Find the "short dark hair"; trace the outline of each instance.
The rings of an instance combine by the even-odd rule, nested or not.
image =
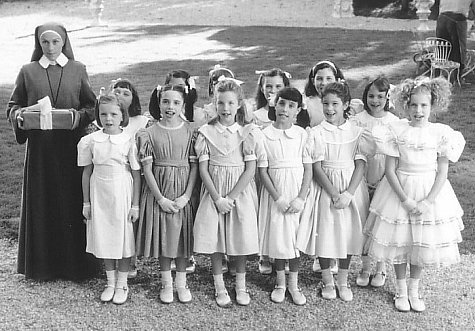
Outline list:
[[[334,94],[339,98],[341,99],[343,103],[347,102],[348,104],[347,108],[345,109],[344,110],[344,117],[348,119],[350,110],[349,104],[351,100],[351,96],[348,84],[345,82],[334,82],[325,86],[322,92],[322,98],[329,94]]]
[[[120,79],[115,83],[113,87],[116,88],[125,88],[130,90],[132,94],[132,101],[129,107],[128,111],[129,117],[133,117],[137,116],[141,114],[141,107],[137,90],[134,86],[129,80],[125,79]]]

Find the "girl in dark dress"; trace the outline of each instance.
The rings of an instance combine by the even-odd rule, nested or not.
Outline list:
[[[18,272],[29,278],[40,280],[63,279],[84,279],[96,273],[98,269],[94,256],[85,253],[85,228],[82,215],[81,169],[77,165],[77,143],[84,134],[84,129],[94,118],[94,111],[95,96],[91,88],[85,66],[79,62],[75,61],[66,30],[63,26],[55,23],[49,23],[37,27],[35,31],[35,48],[30,63],[23,66],[17,78],[13,92],[7,108],[7,116],[14,129],[17,142],[21,144],[27,142],[24,172],[18,257]],[[71,109],[74,115],[73,130],[22,130],[22,108],[36,104],[38,100],[49,95],[53,109]]]

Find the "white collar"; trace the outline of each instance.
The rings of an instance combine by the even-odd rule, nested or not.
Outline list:
[[[44,69],[47,69],[49,65],[55,65],[57,64],[63,67],[66,65],[69,60],[62,52],[55,61],[51,61],[44,55],[40,58],[39,63]]]
[[[104,142],[108,140],[109,140],[114,144],[121,144],[126,142],[130,140],[131,139],[130,135],[123,130],[121,133],[113,135],[106,134],[102,128],[101,130],[94,132],[93,140],[97,142]]]
[[[235,133],[241,128],[242,128],[241,125],[240,125],[236,122],[230,126],[226,126],[222,125],[219,121],[216,123],[216,127],[218,131],[218,132],[222,133],[227,130],[228,131],[234,134]]]
[[[324,128],[328,131],[332,132],[339,129],[342,130],[349,130],[351,127],[350,121],[346,120],[345,123],[339,126],[336,126],[324,120],[321,124],[323,128]]]
[[[268,138],[272,140],[276,140],[280,138],[282,134],[283,134],[289,138],[292,139],[299,137],[299,131],[300,127],[293,125],[288,129],[284,130],[276,128],[272,125],[269,125],[268,127],[263,130],[263,132]]]

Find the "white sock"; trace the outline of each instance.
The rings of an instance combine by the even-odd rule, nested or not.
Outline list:
[[[371,270],[371,259],[370,257],[366,255],[367,256],[361,256],[362,264],[362,271],[363,271],[369,274]]]
[[[396,279],[396,291],[399,296],[407,296],[408,293],[406,279],[404,278],[402,279]]]
[[[222,274],[216,274],[218,275],[213,275],[215,289],[219,292],[224,291],[226,290]]]
[[[108,286],[116,287],[116,270],[112,270],[110,271],[106,271],[107,283]]]
[[[286,279],[285,270],[280,270],[282,271],[277,270],[276,273],[276,286],[280,288],[286,288]]]
[[[376,272],[382,273],[386,273],[386,266],[385,262],[379,261],[378,263],[377,261],[376,268]]]
[[[297,290],[298,288],[298,272],[294,272],[290,271],[289,274],[288,286],[290,291]]]
[[[348,285],[348,276],[349,270],[347,269],[342,269],[340,268],[338,272],[337,279],[337,284],[340,285]]]
[[[419,283],[420,279],[410,278],[409,278],[408,282],[408,286],[409,296],[414,297],[419,297]]]
[[[186,272],[178,272],[177,270],[175,279],[176,283],[176,287],[179,288],[185,288],[186,286]]]
[[[246,273],[236,273],[236,289],[244,289],[246,288],[246,284],[245,279]]]
[[[173,282],[172,279],[171,270],[167,270],[169,271],[162,271],[160,272],[161,276],[162,287],[171,287]]]
[[[127,282],[128,272],[124,272],[118,271],[118,277],[116,287],[118,288],[122,288],[127,287]]]
[[[330,268],[326,269],[322,269],[322,280],[325,285],[329,285],[333,286],[334,284],[334,279],[332,274]]]

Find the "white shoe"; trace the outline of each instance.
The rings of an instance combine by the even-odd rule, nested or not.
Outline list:
[[[103,302],[108,302],[112,300],[114,296],[115,288],[115,286],[113,285],[107,285],[100,297],[100,300]]]
[[[137,277],[137,272],[138,274],[136,266],[133,266],[129,271],[127,277],[128,279],[132,279]]]
[[[364,287],[368,286],[370,282],[370,273],[367,271],[361,270],[361,271],[358,275],[356,280],[356,284],[359,286]]]
[[[196,262],[194,258],[195,257],[191,257],[189,260],[189,264],[186,268],[186,272],[187,274],[194,273],[196,268]]]
[[[376,287],[380,287],[384,286],[386,278],[386,274],[383,272],[377,272],[373,277],[371,281],[371,286]]]
[[[260,260],[259,263],[259,272],[262,274],[271,274],[272,272],[272,265],[269,260]]]
[[[129,288],[126,286],[120,288],[116,287],[115,290],[112,302],[115,304],[120,305],[126,302],[128,297]]]

